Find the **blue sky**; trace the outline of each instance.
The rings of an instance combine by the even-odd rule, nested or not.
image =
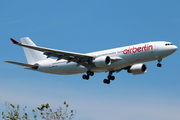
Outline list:
[[[176,0],[126,0],[128,1],[113,0],[109,1],[105,0],[97,0],[85,1],[81,0],[71,1],[53,0],[55,1],[41,0],[37,1],[33,0],[29,1],[19,0],[0,1],[0,37],[1,41],[0,48],[1,52],[0,63],[1,68],[0,77],[0,111],[5,110],[4,101],[8,101],[15,104],[20,104],[20,106],[28,106],[27,112],[31,115],[31,109],[35,108],[43,103],[50,103],[51,107],[55,109],[60,105],[61,107],[66,100],[70,105],[70,109],[74,109],[78,112],[73,120],[113,120],[117,119],[128,120],[180,120],[180,77],[179,70],[180,66],[179,61],[179,50],[172,55],[162,60],[163,68],[156,68],[157,61],[150,62],[146,63],[149,71],[145,74],[135,76],[124,71],[115,74],[116,80],[109,85],[103,84],[103,79],[107,77],[107,73],[97,73],[88,81],[83,80],[81,74],[68,76],[47,74],[33,71],[26,70],[21,67],[3,62],[6,60],[11,60],[26,63],[26,59],[22,48],[12,44],[9,38],[13,38],[19,41],[20,37],[29,37],[39,46],[75,52],[81,53],[85,53],[139,43],[153,41],[169,41],[180,47],[180,1]]]

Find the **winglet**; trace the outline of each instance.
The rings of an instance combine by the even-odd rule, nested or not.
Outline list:
[[[20,43],[18,42],[12,38],[9,39],[15,44],[16,44]]]

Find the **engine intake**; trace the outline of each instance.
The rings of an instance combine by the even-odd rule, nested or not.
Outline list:
[[[132,65],[128,70],[128,73],[132,73],[134,75],[143,74],[147,72],[147,66],[144,64],[136,64]]]
[[[94,63],[96,67],[105,67],[111,65],[111,60],[109,56],[104,56],[96,58],[93,62]]]

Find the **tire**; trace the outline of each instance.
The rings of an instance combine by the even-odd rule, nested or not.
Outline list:
[[[83,75],[82,78],[85,79],[86,79],[86,75]]]
[[[107,80],[107,84],[110,84],[110,80]]]
[[[162,64],[160,63],[157,64],[158,67],[162,67]]]
[[[105,79],[102,81],[106,84],[107,83],[107,79]]]
[[[89,75],[87,75],[86,78],[86,80],[89,80]]]
[[[116,78],[114,76],[108,75],[108,80],[114,80]]]
[[[110,80],[105,79],[102,81],[106,84],[110,84]]]
[[[108,75],[108,79],[110,80],[111,79],[111,75]]]
[[[115,76],[111,76],[111,80],[115,80]]]
[[[88,71],[86,72],[88,76],[89,75],[91,74],[91,71]]]
[[[94,72],[90,72],[90,76],[94,76]]]

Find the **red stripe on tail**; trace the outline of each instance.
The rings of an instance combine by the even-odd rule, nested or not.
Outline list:
[[[15,44],[16,44],[20,43],[18,42],[12,38],[9,39]]]

